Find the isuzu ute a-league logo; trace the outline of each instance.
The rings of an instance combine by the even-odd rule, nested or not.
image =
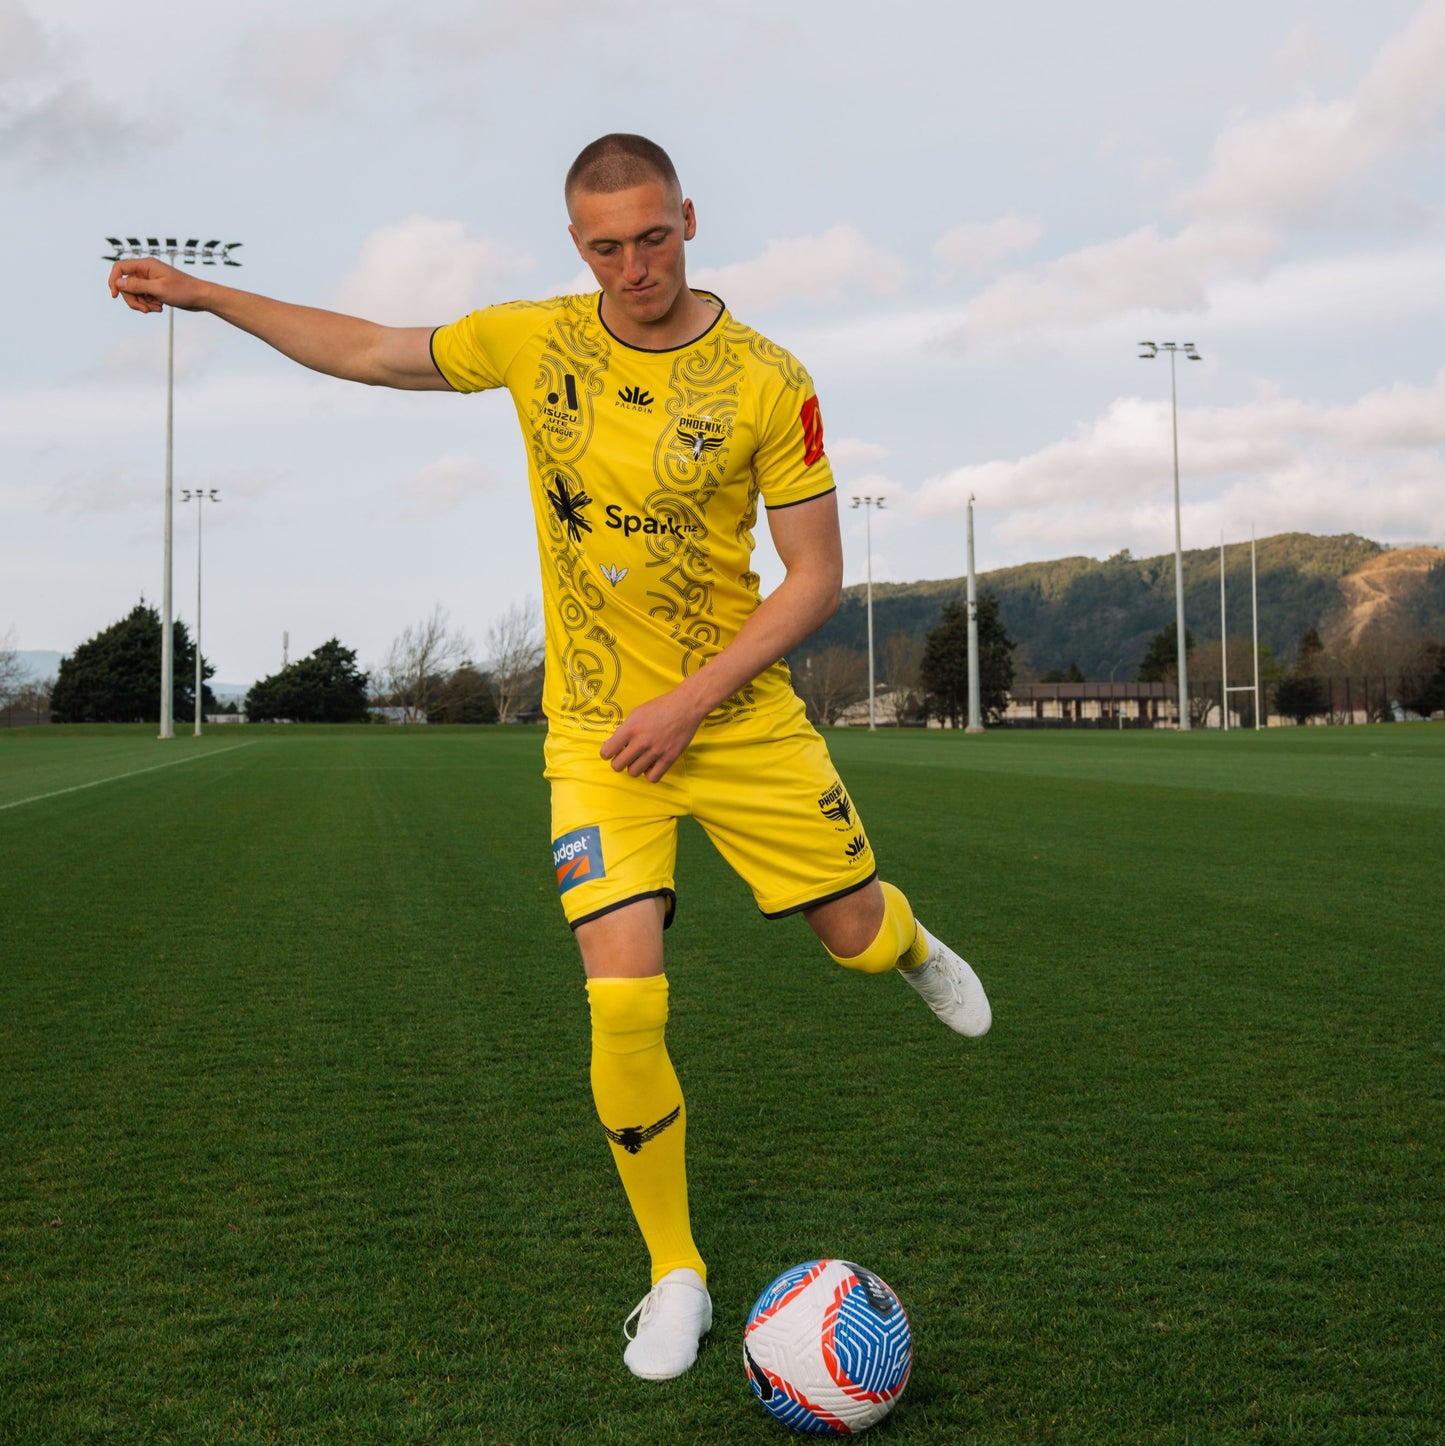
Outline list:
[[[629,570],[629,568],[603,564],[600,568],[602,574],[614,588],[625,578]]]
[[[579,400],[575,375],[569,373],[564,375],[564,389],[567,409],[572,412],[577,412],[579,408]],[[549,405],[555,407],[562,401],[562,395],[552,390],[547,395],[546,399]]]
[[[567,481],[561,474],[554,474],[552,489],[547,489],[547,495],[558,518],[566,528],[572,542],[581,542],[581,531],[592,532],[591,524],[582,513],[592,500],[580,486],[572,492]]]

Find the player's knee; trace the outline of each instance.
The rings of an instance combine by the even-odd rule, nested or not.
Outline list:
[[[843,956],[829,949],[830,956],[843,967],[871,974],[885,973],[893,969],[910,946],[916,932],[916,922],[906,898],[895,886],[883,881],[880,885],[884,902],[884,914],[875,937],[861,953],[851,956]]]
[[[661,1042],[668,1016],[668,986],[665,974],[639,978],[597,978],[586,981],[594,1044],[613,1053],[626,1054],[649,1048]]]

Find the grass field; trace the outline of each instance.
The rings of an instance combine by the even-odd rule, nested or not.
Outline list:
[[[957,1041],[898,980],[857,977],[830,965],[799,920],[768,925],[698,832],[683,832],[678,923],[670,935],[671,1049],[687,1092],[695,1229],[711,1267],[717,1323],[693,1373],[662,1386],[637,1383],[622,1368],[620,1322],[646,1287],[645,1262],[587,1095],[587,1015],[575,953],[555,900],[536,730],[241,729],[159,746],[148,729],[0,733],[0,1440],[11,1443],[779,1442],[787,1437],[752,1401],[740,1363],[740,1329],[754,1295],[782,1267],[824,1253],[859,1259],[898,1289],[915,1325],[916,1373],[878,1442],[1435,1442],[1445,1437],[1445,868],[1445,728],[1398,725],[1235,734],[834,734],[830,742],[886,868],[933,930],[960,944],[990,987],[996,1026],[984,1042]]]

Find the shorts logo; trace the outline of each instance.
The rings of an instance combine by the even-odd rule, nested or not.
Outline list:
[[[553,853],[559,894],[564,894],[572,888],[589,880],[606,876],[600,840],[600,829],[596,826],[588,826],[564,834],[553,842]]]
[[[817,396],[813,395],[806,400],[801,408],[800,417],[804,442],[804,465],[810,467],[824,456],[823,425]]]
[[[857,862],[867,850],[868,846],[865,837],[861,834],[856,834],[845,848],[845,854],[851,862]]]
[[[853,826],[853,809],[842,783],[838,782],[819,799],[818,804],[823,817],[836,823],[840,831],[846,831]]]

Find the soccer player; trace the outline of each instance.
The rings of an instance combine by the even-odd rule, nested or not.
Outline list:
[[[609,134],[583,149],[564,185],[570,235],[600,288],[597,293],[493,306],[441,327],[393,328],[225,288],[150,258],[116,261],[109,289],[141,313],[173,306],[212,313],[318,372],[373,385],[440,391],[509,390],[526,442],[545,595],[545,774],[551,785],[553,860],[562,908],[580,947],[591,1016],[593,1101],[651,1260],[651,1288],[624,1325],[626,1364],[637,1377],[661,1381],[688,1370],[712,1321],[705,1265],[691,1234],[684,1159],[686,1107],[664,1040],[668,1010],[663,941],[676,903],[673,872],[677,818],[695,817],[771,919],[801,913],[838,964],[873,974],[897,971],[956,1033],[980,1037],[992,1023],[987,996],[970,966],[919,924],[901,890],[880,880],[863,825],[780,661],[833,613],[840,597],[843,552],[818,400],[807,372],[790,354],[732,316],[718,297],[687,287],[684,254],[697,222],[666,152],[640,135]],[[786,576],[764,599],[750,557],[760,500]]]

